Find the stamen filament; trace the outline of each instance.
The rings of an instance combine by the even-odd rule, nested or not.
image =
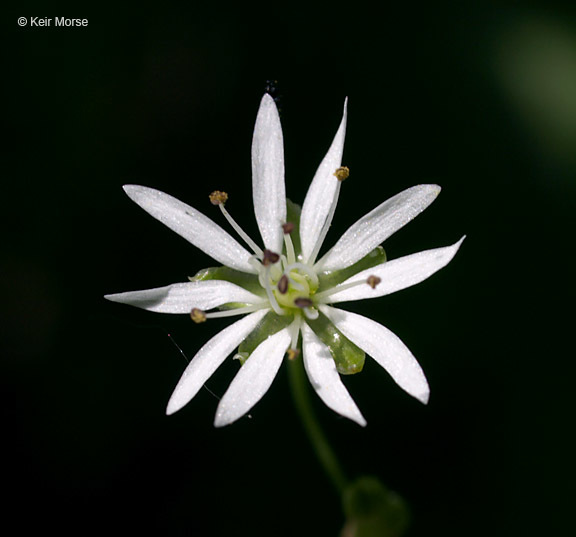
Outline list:
[[[332,295],[345,290],[356,287],[360,285],[369,285],[367,281],[363,279],[343,285],[338,285],[332,288],[322,292],[318,293],[314,296],[315,300],[319,301],[324,302],[324,299]]]
[[[290,324],[289,331],[291,336],[291,340],[290,349],[296,350],[297,348],[299,334],[302,321],[302,316],[297,312],[294,317],[294,321]]]
[[[274,311],[279,315],[285,315],[285,311],[281,308],[277,301],[272,289],[270,282],[270,268],[268,265],[265,269],[263,277],[264,282],[260,281],[265,289],[271,306]]]
[[[256,244],[244,231],[236,222],[224,207],[224,204],[220,203],[219,206],[223,214],[230,224],[246,243],[250,246],[257,256],[262,257],[263,251]]]
[[[324,241],[328,231],[331,225],[338,201],[341,185],[341,181],[338,181],[335,192],[333,200],[328,214],[323,226],[318,237],[315,245],[307,261],[308,265],[313,265],[321,247]]]
[[[285,241],[287,260],[289,264],[291,264],[295,263],[296,259],[293,243],[291,239],[290,234],[284,234],[284,243]]]
[[[256,304],[234,309],[214,312],[204,314],[207,319],[216,318],[227,317],[249,313],[251,313],[268,307],[266,303]]]
[[[317,309],[312,307],[311,307],[304,308],[304,314],[308,319],[313,320],[317,319],[319,317],[319,313]]]

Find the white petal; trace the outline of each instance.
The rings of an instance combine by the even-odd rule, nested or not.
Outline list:
[[[342,381],[338,372],[333,358],[328,348],[307,325],[303,324],[302,329],[304,365],[311,383],[319,396],[327,406],[339,414],[352,420],[364,427],[366,422]]]
[[[239,286],[230,282],[217,280],[179,283],[152,289],[105,295],[105,298],[111,301],[127,304],[145,309],[152,312],[179,314],[189,314],[193,307],[203,310],[208,310],[232,302],[238,302],[252,304],[263,302],[263,299]]]
[[[300,223],[300,235],[304,262],[308,260],[315,246],[325,222],[329,215],[341,182],[334,176],[334,172],[341,166],[347,119],[347,100],[345,100],[343,116],[339,127],[331,146],[316,172],[308,191],[303,204]]]
[[[338,270],[349,266],[361,259],[394,233],[414,218],[432,203],[439,193],[441,188],[437,185],[420,185],[409,188],[386,201],[367,214],[350,227],[338,241],[318,262],[315,266],[316,270]]]
[[[147,187],[135,185],[124,185],[124,190],[131,199],[151,215],[217,261],[227,266],[244,272],[255,273],[256,269],[248,262],[252,255],[219,226],[210,219],[190,206],[163,192]]]
[[[335,293],[328,298],[326,302],[333,303],[384,296],[420,283],[448,264],[456,254],[465,237],[464,235],[457,243],[450,246],[423,251],[387,262],[361,272],[342,282],[341,286],[356,282],[366,282],[369,276],[373,275],[381,279],[380,283],[373,289],[367,284],[354,287]]]
[[[256,326],[269,310],[262,310],[251,314],[232,324],[208,341],[198,352],[185,370],[174,391],[169,401],[166,413],[170,415],[179,410],[189,402],[197,393],[214,372]]]
[[[429,401],[429,387],[423,372],[420,366],[410,351],[395,334],[383,326],[370,319],[354,313],[325,306],[320,306],[321,311],[327,316],[344,335],[384,367],[398,385],[408,393],[425,404]]]
[[[291,341],[289,330],[286,328],[269,337],[258,346],[240,369],[221,400],[217,409],[214,425],[218,427],[230,424],[244,415],[255,405],[268,390],[274,379],[283,360],[284,355]]]
[[[286,219],[286,203],[284,177],[284,167],[283,138],[279,115],[274,100],[266,93],[261,101],[257,117],[253,137],[252,152],[253,197],[255,215],[265,247],[275,252],[281,252],[283,239],[282,225]]]

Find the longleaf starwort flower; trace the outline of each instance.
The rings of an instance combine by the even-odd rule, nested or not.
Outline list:
[[[332,306],[337,303],[381,297],[419,283],[450,263],[465,237],[450,246],[428,250],[388,261],[380,244],[427,208],[441,191],[438,185],[418,185],[407,189],[382,203],[352,225],[322,257],[318,256],[333,217],[343,182],[348,182],[349,169],[341,165],[347,118],[347,107],[345,101],[343,117],[331,146],[316,172],[301,208],[285,198],[283,136],[278,112],[273,99],[267,94],[262,98],[255,125],[252,147],[253,200],[255,215],[262,239],[262,248],[246,234],[225,208],[229,198],[225,192],[215,191],[209,197],[252,252],[245,248],[217,224],[195,209],[163,192],[143,186],[127,185],[123,188],[130,198],[151,215],[224,266],[202,270],[189,281],[152,289],[107,295],[108,300],[132,305],[154,312],[189,315],[196,324],[217,317],[246,315],[208,341],[196,354],[184,372],[168,403],[167,413],[172,414],[187,404],[222,363],[238,348],[236,355],[242,365],[218,405],[214,425],[222,426],[233,422],[248,412],[268,390],[284,359],[302,359],[312,387],[328,407],[361,425],[366,422],[339,376],[362,370],[365,352],[385,369],[400,387],[423,403],[428,401],[429,387],[421,368],[411,352],[394,333],[370,318]]]

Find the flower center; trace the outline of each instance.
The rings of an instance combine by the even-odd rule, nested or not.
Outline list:
[[[292,270],[288,274],[284,274],[279,281],[275,283],[273,290],[275,296],[278,302],[281,307],[289,309],[298,307],[295,301],[299,299],[305,299],[310,300],[311,294],[311,290],[309,282],[307,278],[296,270]]]
[[[275,303],[273,307],[276,306],[285,315],[299,315],[302,311],[306,317],[315,318],[318,314],[313,296],[318,288],[318,280],[316,275],[313,270],[309,267],[300,263],[289,264],[284,256],[280,264],[285,267],[282,273],[278,265],[276,271],[268,271],[268,280],[266,283],[270,286],[271,292],[269,296],[270,301]]]

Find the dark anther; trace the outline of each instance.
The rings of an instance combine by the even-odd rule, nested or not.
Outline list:
[[[280,258],[280,255],[267,249],[266,248],[263,252],[263,259],[262,263],[264,266],[268,266],[274,264],[278,262]]]
[[[290,234],[294,229],[294,224],[291,222],[286,222],[286,223],[282,225],[283,230],[284,234]]]
[[[284,273],[278,282],[277,286],[278,290],[281,294],[285,294],[288,290],[289,285],[289,281],[287,275],[285,274]]]
[[[374,275],[372,275],[368,277],[367,282],[369,286],[373,289],[375,289],[377,285],[381,282],[381,278],[378,277]]]
[[[299,297],[294,300],[294,303],[297,307],[302,308],[307,308],[313,306],[313,301],[309,298]]]

